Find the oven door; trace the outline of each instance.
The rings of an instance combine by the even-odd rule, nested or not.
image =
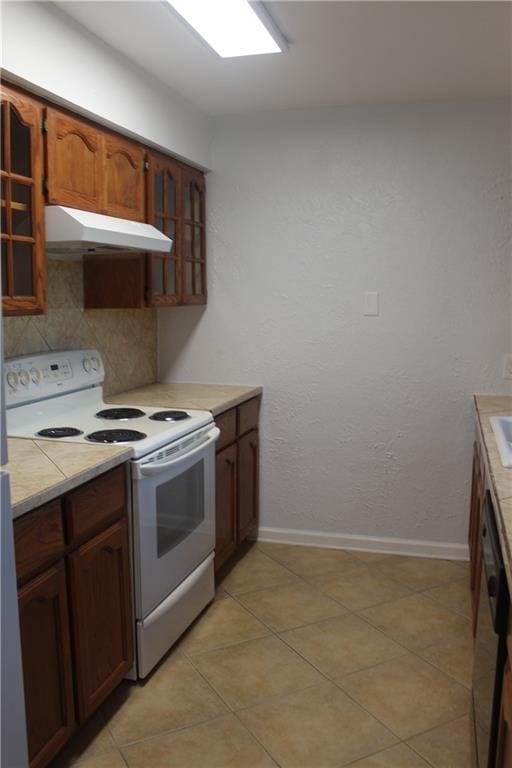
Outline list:
[[[220,433],[216,426],[189,436],[178,444],[132,462],[134,525],[134,547],[136,610],[137,619],[143,619],[163,600],[214,550],[215,540],[215,443]]]

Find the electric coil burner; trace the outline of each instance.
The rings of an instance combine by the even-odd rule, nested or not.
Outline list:
[[[178,421],[186,419],[190,417],[188,413],[184,411],[174,410],[166,410],[162,411],[158,411],[151,415],[149,418],[156,421],[161,421],[165,422],[170,421]]]
[[[128,442],[141,440],[146,438],[147,435],[137,430],[123,429],[109,429],[107,430],[100,430],[92,433],[86,436],[89,441],[105,443],[111,443]]]
[[[56,428],[48,428],[40,430],[36,434],[41,437],[58,438],[71,437],[81,435],[84,433],[82,431],[76,428],[66,427],[58,427]]]
[[[141,417],[145,415],[144,411],[136,408],[126,407],[117,407],[113,408],[107,408],[96,413],[95,416],[99,418],[115,420],[127,420]]]

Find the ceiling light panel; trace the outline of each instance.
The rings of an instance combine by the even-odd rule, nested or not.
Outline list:
[[[267,28],[261,19],[263,8],[257,13],[248,0],[167,0],[168,4],[223,58],[279,53],[284,50],[283,40],[277,41]]]

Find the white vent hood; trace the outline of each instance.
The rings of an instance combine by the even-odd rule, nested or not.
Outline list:
[[[170,253],[173,241],[153,226],[148,224],[66,207],[53,205],[45,207],[46,248],[48,256],[63,259],[80,259],[84,253],[110,253],[128,251]]]

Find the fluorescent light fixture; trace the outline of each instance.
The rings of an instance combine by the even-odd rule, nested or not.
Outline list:
[[[275,27],[265,10],[259,3],[252,3],[247,0],[166,0],[169,4],[208,44],[220,56],[224,58],[276,53],[282,52],[286,46],[286,42]]]

